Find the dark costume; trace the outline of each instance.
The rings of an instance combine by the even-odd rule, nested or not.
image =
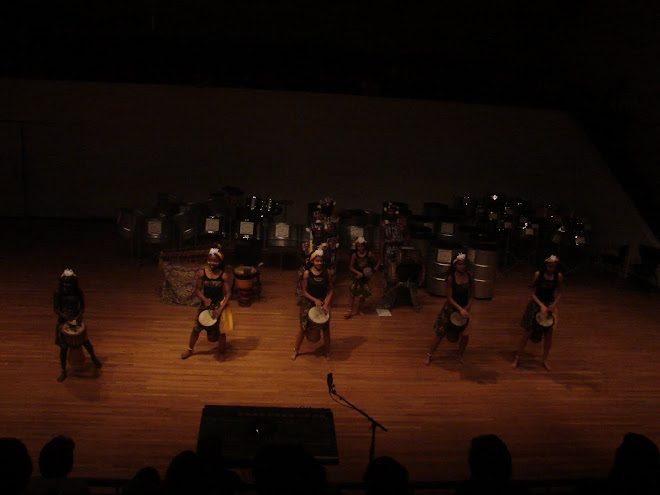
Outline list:
[[[198,320],[199,315],[204,311],[209,309],[213,310],[218,308],[224,297],[223,290],[223,281],[224,269],[217,279],[210,279],[207,275],[205,270],[203,270],[202,283],[202,292],[205,297],[211,300],[211,304],[207,307],[201,302],[198,308],[194,326],[192,331],[198,333],[204,330],[207,332],[207,339],[211,342],[216,342],[220,334],[219,328],[220,320],[218,319],[212,326],[206,327],[200,324]]]
[[[329,273],[327,268],[322,268],[320,275],[315,275],[310,268],[308,271],[307,291],[311,296],[322,301],[326,298],[329,287]],[[305,332],[309,329],[309,310],[316,305],[315,303],[306,297],[302,300],[300,312],[300,323],[302,331]],[[329,321],[324,324],[324,329],[329,325]]]
[[[350,282],[349,287],[350,294],[354,296],[366,298],[370,297],[372,294],[368,284],[368,278],[364,277],[358,278],[353,273],[353,277]],[[375,266],[375,261],[368,251],[363,257],[356,253],[355,260],[353,267],[356,270],[364,274],[365,267],[373,270]]]
[[[455,342],[459,339],[461,335],[468,336],[470,331],[466,327],[459,331],[451,324],[450,319],[451,314],[455,312],[456,308],[447,300],[438,316],[434,325],[437,337],[447,337],[449,341]],[[457,304],[463,308],[467,307],[472,291],[473,279],[471,275],[466,272],[468,279],[468,283],[460,284],[456,283],[455,275],[451,275],[452,291],[452,297]]]
[[[520,324],[525,331],[531,331],[532,333],[530,340],[536,343],[540,342],[544,333],[548,332],[552,332],[555,325],[548,327],[541,327],[536,324],[536,316],[540,311],[540,307],[534,300],[530,300],[525,309]],[[544,274],[540,274],[533,287],[535,296],[547,307],[555,301],[555,292],[559,285],[559,273],[555,272],[553,277],[550,281],[545,278]],[[556,325],[556,313],[554,316]]]
[[[417,283],[422,273],[423,268],[421,263],[406,262],[399,264],[396,268],[396,274],[397,278],[395,283],[389,285],[385,292],[383,300],[383,305],[387,310],[395,306],[399,290],[403,288],[409,292],[411,302],[416,311],[420,311],[417,295],[418,291]]]

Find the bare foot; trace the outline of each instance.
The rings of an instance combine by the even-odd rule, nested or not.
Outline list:
[[[546,371],[550,372],[551,370],[551,368],[548,362],[546,361],[545,360],[542,364]]]
[[[512,365],[511,365],[513,369],[517,369],[519,365],[519,359],[517,356],[512,363]]]
[[[65,371],[62,371],[58,378],[57,379],[58,382],[62,382],[66,379],[67,375]]]
[[[431,362],[432,358],[432,355],[428,353],[427,352],[427,357],[425,362],[426,366],[429,366]]]
[[[351,319],[353,317],[353,313],[351,312],[350,312],[344,315],[345,320],[346,319]]]
[[[295,361],[298,355],[298,351],[294,350],[294,352],[291,356],[291,360],[294,361]]]
[[[459,355],[459,359],[458,359],[460,364],[465,365],[466,363],[465,359],[463,355]]]
[[[189,349],[186,350],[186,351],[181,354],[181,359],[186,359],[193,355],[193,351]]]

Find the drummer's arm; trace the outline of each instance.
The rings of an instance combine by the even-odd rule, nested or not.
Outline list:
[[[468,302],[465,308],[465,310],[469,312],[471,308],[474,298],[475,291],[474,282],[473,278],[470,275],[470,292]]]
[[[326,312],[329,312],[334,291],[334,287],[333,282],[331,277],[329,277],[328,284],[328,291],[325,298],[323,302],[323,307]]]
[[[219,312],[221,312],[228,306],[231,294],[231,288],[229,282],[229,277],[225,271],[222,276],[223,288],[223,293],[224,297],[221,302],[219,309]]]
[[[531,299],[539,306],[542,312],[544,312],[548,310],[548,308],[540,301],[536,295],[535,290],[535,286],[536,282],[540,276],[540,272],[538,270],[534,275],[532,283],[531,295]]]
[[[553,302],[548,308],[549,311],[554,311],[562,295],[564,286],[563,282],[563,278],[562,273],[558,274],[558,285],[555,294],[555,298]]]
[[[195,294],[205,306],[209,306],[211,302],[210,299],[206,298],[203,293],[203,279],[204,271],[205,270],[201,269],[197,271],[196,281],[196,285]]]
[[[354,252],[351,257],[350,263],[349,266],[349,270],[355,274],[358,278],[361,278],[362,272],[359,271],[354,268],[354,264],[356,259],[356,255]]]

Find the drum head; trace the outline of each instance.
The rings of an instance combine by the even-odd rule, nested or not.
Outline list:
[[[451,324],[455,327],[459,329],[462,329],[466,327],[470,319],[465,317],[460,314],[460,313],[456,311],[451,314],[450,317]]]
[[[315,306],[309,310],[309,319],[316,324],[323,325],[329,320],[330,317],[321,307]]]
[[[240,279],[250,279],[256,277],[257,269],[252,266],[248,266],[242,265],[234,268],[234,274],[235,278]]]
[[[364,278],[369,278],[373,275],[373,271],[372,268],[368,267],[367,267],[362,271]]]
[[[85,323],[78,324],[76,320],[73,320],[68,322],[63,323],[61,327],[61,331],[69,335],[77,335],[82,334],[85,330]]]
[[[212,316],[213,311],[209,309],[201,312],[198,317],[198,321],[202,326],[207,327],[213,326],[217,321],[217,319]]]
[[[541,312],[538,312],[535,317],[537,324],[541,326],[541,327],[548,328],[553,326],[554,322],[554,318],[550,312],[546,313],[545,317],[543,316]]]
[[[306,336],[307,340],[313,343],[319,342],[319,341],[321,337],[321,332],[320,328],[316,327],[312,327],[307,331]]]

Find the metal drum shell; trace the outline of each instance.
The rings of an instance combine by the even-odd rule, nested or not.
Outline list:
[[[440,296],[446,296],[447,292],[446,285],[446,274],[450,269],[453,259],[465,249],[458,245],[444,245],[435,243],[430,246],[427,258],[427,267],[426,280],[427,290],[430,294]]]
[[[495,283],[499,253],[496,249],[469,248],[467,256],[468,260],[468,269],[473,276],[474,284],[474,296],[478,299],[491,299],[494,295]]]
[[[303,230],[303,226],[299,224],[293,224],[286,222],[271,222],[267,225],[266,232],[266,245],[269,247],[291,247],[296,248],[300,246]]]

